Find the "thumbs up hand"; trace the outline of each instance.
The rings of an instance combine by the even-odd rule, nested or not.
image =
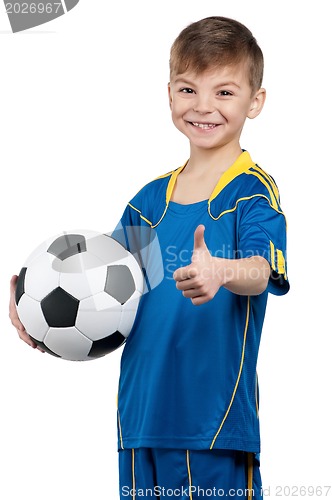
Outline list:
[[[261,294],[266,290],[269,280],[271,271],[269,262],[263,257],[258,255],[241,259],[228,259],[211,256],[204,239],[204,225],[199,225],[196,229],[194,235],[194,248],[190,265],[179,268],[174,272],[173,276],[176,282],[176,287],[182,291],[184,297],[190,298],[194,305],[201,305],[211,300],[218,291],[221,286],[235,294],[248,296]]]
[[[205,227],[200,224],[196,229],[194,235],[194,248],[190,265],[179,268],[174,272],[173,276],[176,282],[177,289],[181,290],[185,298],[190,298],[194,305],[201,305],[211,300],[215,295],[224,282],[220,267],[216,262],[216,258],[212,257],[205,243],[204,235]]]

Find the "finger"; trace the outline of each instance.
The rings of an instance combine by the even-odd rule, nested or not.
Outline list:
[[[10,281],[10,308],[12,308],[12,306],[15,306],[15,296],[16,286],[18,277],[17,275],[13,275]],[[16,306],[15,309],[16,311]]]
[[[23,330],[18,328],[17,329],[18,336],[19,336],[21,340],[22,340],[27,344],[33,348],[36,348],[37,346],[37,345],[31,338],[24,328],[23,326]]]
[[[15,293],[17,280],[18,276],[15,275],[11,278],[10,283],[10,293],[9,312],[9,316],[14,327],[19,330],[23,330],[24,332],[24,327],[20,321],[17,312],[15,300]]]
[[[24,332],[25,330],[24,326],[23,325],[16,314],[15,318],[13,315],[10,315],[11,322],[13,326],[18,330],[16,331]]]
[[[197,250],[203,249],[205,250],[207,248],[204,237],[205,227],[204,225],[200,224],[196,229],[194,235],[194,251]]]
[[[33,348],[37,348],[40,352],[44,353],[45,351],[40,348],[31,338],[26,331],[24,326],[21,322],[18,315],[16,305],[15,298],[15,294],[18,276],[17,275],[13,275],[10,281],[10,295],[9,312],[9,316],[14,327],[15,327],[20,338],[22,340],[26,343]]]
[[[193,266],[189,265],[189,266],[182,267],[177,269],[173,274],[173,278],[178,282],[194,278],[197,276],[197,271]]]
[[[35,349],[38,345],[33,341],[26,331],[24,326],[21,322],[18,316],[17,311],[15,300],[15,294],[18,276],[14,274],[10,281],[10,297],[9,312],[9,316],[14,327],[15,327],[20,338],[29,345]]]
[[[191,289],[199,289],[204,285],[196,278],[192,278],[190,279],[186,279],[181,281],[177,281],[176,285],[177,289],[183,291]]]
[[[33,341],[29,335],[25,330],[23,331],[18,330],[18,334],[21,340],[22,340],[31,347],[38,350],[42,352],[45,352]]]
[[[15,291],[18,277],[17,275],[13,275],[10,281],[10,289],[11,293],[14,293]]]
[[[25,342],[32,346],[32,345],[36,345],[31,339],[27,332],[24,330],[25,331],[18,330],[19,337]]]
[[[15,328],[19,331],[25,331],[25,329],[19,318],[17,311],[15,300],[15,292],[16,286],[17,276],[13,276],[10,282],[10,293],[9,312],[9,316],[12,323]]]
[[[196,289],[189,289],[182,292],[182,293],[185,298],[190,298],[190,299],[202,297],[202,294],[200,290]]]
[[[205,297],[203,296],[199,296],[197,297],[191,298],[191,301],[193,305],[197,306],[205,304],[209,300]]]

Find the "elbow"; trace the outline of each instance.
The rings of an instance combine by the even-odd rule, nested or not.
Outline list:
[[[264,279],[258,283],[257,282],[253,288],[253,289],[249,295],[253,296],[257,296],[260,295],[266,291],[268,284],[268,280],[266,280]]]
[[[261,294],[265,292],[267,288],[269,281],[271,270],[270,265],[266,259],[262,257],[256,257],[255,260],[257,265],[256,272],[257,272],[256,277],[252,282],[252,289],[250,295],[256,296]]]

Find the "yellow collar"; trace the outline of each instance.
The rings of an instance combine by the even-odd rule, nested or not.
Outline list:
[[[212,200],[216,198],[221,191],[233,180],[239,175],[244,172],[248,170],[255,165],[247,151],[243,151],[242,153],[230,167],[222,174],[211,195],[208,201],[209,205]],[[166,206],[168,206],[170,200],[175,186],[178,175],[179,175],[188,163],[188,160],[184,165],[175,170],[172,174],[168,183],[166,194]]]

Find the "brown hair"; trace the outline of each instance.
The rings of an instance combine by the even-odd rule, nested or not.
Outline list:
[[[228,18],[215,16],[202,19],[193,23],[183,29],[174,42],[171,48],[170,59],[170,73],[171,79],[177,74],[183,73],[187,71],[192,71],[198,74],[203,72],[208,69],[212,69],[217,67],[237,64],[245,61],[248,65],[249,84],[254,92],[260,88],[262,83],[264,63],[262,52],[250,30],[239,22]]]

